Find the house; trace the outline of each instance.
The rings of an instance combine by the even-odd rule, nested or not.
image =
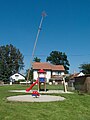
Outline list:
[[[78,75],[78,77],[80,76],[84,76],[86,75],[82,72],[81,71]]]
[[[86,75],[82,72],[78,73],[75,73],[70,75],[70,80],[74,80],[75,77],[84,76]]]
[[[33,79],[37,80],[38,78],[38,72],[41,68],[42,69],[46,71],[46,77],[48,83],[49,81],[49,79],[55,77],[60,77],[64,74],[65,70],[63,65],[54,65],[47,62],[34,62],[32,67],[33,69]]]
[[[79,85],[79,88],[81,83],[85,77],[85,74],[82,72],[78,73],[75,73],[71,75],[70,74],[70,79],[68,83],[68,86],[73,88],[72,89],[72,90],[76,89],[78,89],[73,87],[78,87]],[[78,85],[75,85],[76,84]]]
[[[20,80],[25,80],[25,78],[22,74],[18,73],[16,73],[11,76],[10,77],[10,81],[14,82]]]

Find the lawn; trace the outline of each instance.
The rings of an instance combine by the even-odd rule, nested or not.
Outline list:
[[[58,96],[63,96],[67,99],[64,101],[57,102],[39,103],[34,103],[16,102],[8,102],[6,98],[8,97],[6,96],[12,96],[17,95],[24,94],[26,93],[11,93],[7,90],[24,89],[26,89],[26,86],[16,85],[12,85],[14,86],[0,86],[0,120],[90,120],[90,95],[84,94],[84,95],[76,93],[72,94],[58,94]],[[55,85],[52,89],[56,89],[54,87],[58,88]],[[50,88],[51,89],[51,85]],[[48,87],[49,89],[49,86]]]

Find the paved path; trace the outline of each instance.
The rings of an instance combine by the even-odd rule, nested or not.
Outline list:
[[[24,102],[45,102],[58,101],[62,101],[66,99],[64,97],[56,96],[46,95],[42,95],[37,98],[33,98],[32,95],[19,95],[17,96],[12,96],[7,98],[8,101],[17,101],[21,102],[19,101]]]
[[[61,101],[65,100],[65,98],[60,96],[56,96],[50,95],[47,94],[59,93],[57,94],[62,93],[73,93],[71,92],[67,91],[69,92],[65,92],[62,90],[48,90],[47,92],[43,91],[38,92],[41,94],[43,93],[46,94],[48,95],[40,95],[38,98],[33,98],[32,95],[24,95],[12,96],[7,98],[8,101],[15,101],[28,102],[46,102],[57,101]],[[32,90],[28,91],[30,92],[26,92],[26,90],[11,90],[8,92],[18,92],[27,93],[31,93],[34,91]]]
[[[49,94],[53,93],[51,94],[56,93],[73,93],[68,91],[66,92],[65,92],[62,90],[47,90],[49,91],[44,92],[46,91],[41,91],[38,93],[46,93],[44,94],[48,93],[46,94],[51,93]],[[28,92],[25,91],[27,90],[11,90],[8,92],[16,92],[29,93],[33,93],[31,92],[35,90],[31,90]]]

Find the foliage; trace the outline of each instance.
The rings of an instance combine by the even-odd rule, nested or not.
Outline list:
[[[51,55],[47,57],[46,61],[48,61],[53,64],[56,65],[63,65],[65,69],[65,72],[68,73],[69,67],[70,65],[68,60],[67,59],[67,55],[64,53],[57,51],[53,51],[49,54]]]
[[[36,57],[35,57],[33,61],[36,62],[40,62],[42,60],[40,58]]]
[[[17,72],[19,72],[19,70],[23,69],[24,65],[23,61],[23,57],[18,48],[17,50],[15,46],[14,48],[14,46],[10,44],[11,45],[1,46],[0,47],[0,80],[6,81],[10,79],[8,78],[13,74]]]
[[[90,64],[81,64],[80,67],[79,67],[84,74],[90,74]]]
[[[29,78],[27,79],[32,80],[33,80],[33,69],[32,68],[27,70],[26,71],[26,79],[28,76],[29,73]],[[42,60],[40,58],[36,57],[35,57],[33,61],[36,62],[40,62]]]
[[[26,70],[26,78],[28,77],[28,74],[29,74],[29,77],[28,80],[32,81],[33,80],[33,69],[31,68],[31,69]],[[29,72],[29,73],[28,73]]]
[[[90,120],[90,95],[78,95],[77,93],[69,94],[57,94],[59,96],[62,96],[66,98],[67,99],[63,101],[51,102],[46,103],[46,102],[41,103],[33,102],[35,103],[21,102],[9,102],[7,101],[7,97],[12,96],[25,94],[27,93],[10,93],[9,90],[13,90],[26,89],[26,86],[17,85],[14,85],[10,86],[0,86],[0,120],[33,120]],[[53,95],[57,95],[55,94],[53,94]],[[30,96],[30,93],[29,94]]]

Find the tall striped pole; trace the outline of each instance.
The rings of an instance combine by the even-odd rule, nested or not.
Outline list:
[[[36,37],[33,49],[32,54],[30,61],[30,67],[28,71],[27,82],[29,79],[30,71],[32,66],[32,62],[34,57],[36,46],[39,35],[41,30],[42,24],[44,17],[46,17],[46,14],[44,10],[42,13],[42,15],[40,23]]]

